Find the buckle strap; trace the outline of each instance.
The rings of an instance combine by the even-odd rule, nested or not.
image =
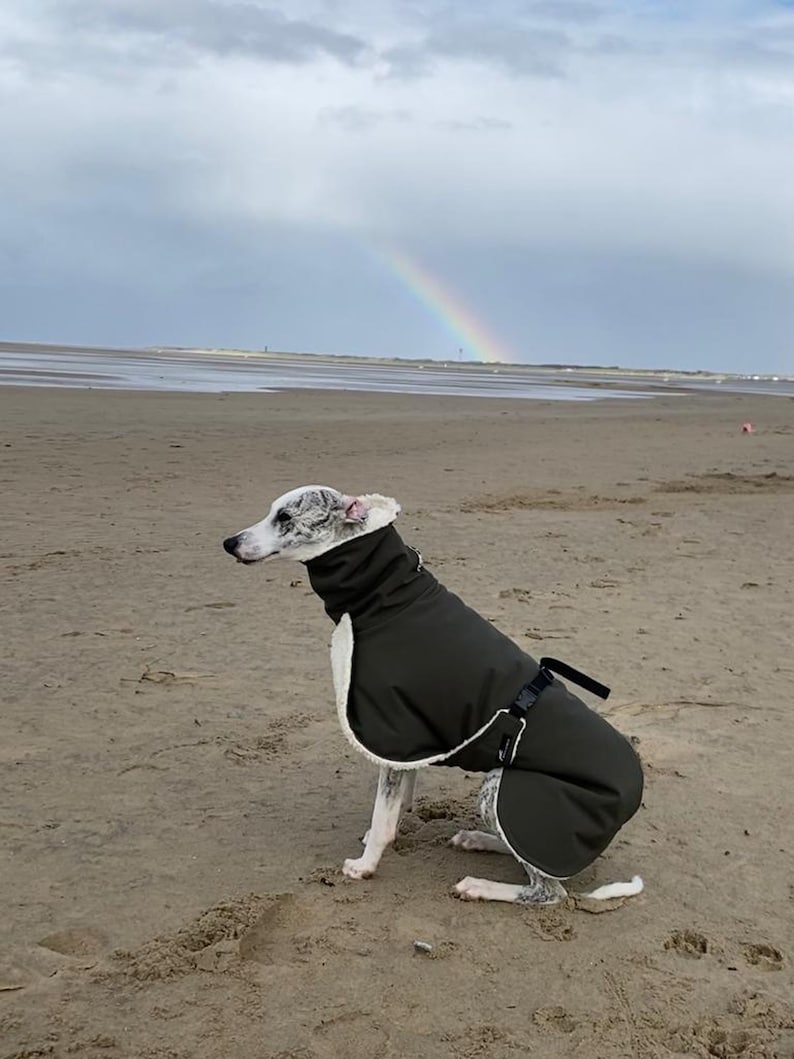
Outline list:
[[[602,699],[607,699],[611,691],[609,687],[565,663],[549,657],[542,657],[540,661],[541,671],[550,670],[556,673],[561,677],[574,683]]]
[[[521,735],[524,729],[523,723],[529,710],[535,703],[544,690],[554,682],[555,673],[601,698],[606,699],[610,693],[610,688],[564,662],[548,657],[542,657],[540,661],[540,667],[537,676],[522,688],[509,708],[509,713],[522,722]],[[498,765],[507,766],[512,763],[519,733],[503,735],[497,754]]]
[[[543,664],[546,660],[544,659],[536,677],[530,682],[521,688],[516,698],[509,708],[509,713],[522,720],[528,711],[545,689],[553,683],[554,679],[553,673]]]
[[[517,732],[503,735],[497,754],[498,766],[507,767],[512,763],[516,750],[519,736],[523,734],[525,727],[525,719],[528,712],[545,689],[553,683],[554,677],[550,670],[541,664],[539,671],[535,678],[521,689],[508,711],[510,715],[520,721],[520,728]]]

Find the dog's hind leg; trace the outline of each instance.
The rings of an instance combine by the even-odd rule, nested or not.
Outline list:
[[[348,877],[357,879],[368,878],[374,874],[384,851],[395,839],[405,793],[411,777],[410,772],[381,767],[379,774],[377,791],[370,829],[365,837],[365,848],[361,857],[344,861],[343,872]]]
[[[567,896],[566,890],[559,881],[549,878],[524,865],[530,877],[529,884],[509,884],[471,877],[466,877],[455,886],[455,894],[463,900],[486,900],[540,906],[546,906],[556,904]]]
[[[495,806],[501,773],[501,769],[495,769],[487,774],[481,787],[478,798],[478,812],[486,830],[460,830],[450,841],[451,846],[467,851],[479,851],[512,854],[511,850],[498,835]]]
[[[456,884],[455,891],[457,896],[465,900],[493,900],[514,903],[537,905],[552,905],[567,897],[566,891],[560,882],[543,875],[526,862],[519,860],[529,877],[529,882],[523,885],[502,883],[468,876]],[[481,850],[513,854],[513,852],[497,834],[498,826],[496,806],[501,770],[497,768],[486,775],[479,794],[478,811],[487,832],[462,831],[453,837],[452,844],[465,850]]]
[[[487,832],[476,830],[461,830],[451,838],[450,845],[465,851],[478,851],[511,854],[509,847],[496,835]]]

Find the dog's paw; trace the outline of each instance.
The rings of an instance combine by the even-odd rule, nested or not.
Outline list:
[[[466,877],[457,883],[454,889],[455,896],[462,900],[467,900],[471,901],[480,900],[487,900],[491,898],[491,885],[489,881],[472,877]]]
[[[450,846],[466,851],[475,851],[501,853],[510,853],[509,849],[502,839],[493,834],[477,830],[461,830],[450,839]]]
[[[453,847],[465,850],[472,850],[471,840],[472,832],[464,830],[461,830],[449,839],[449,845]]]
[[[352,879],[367,879],[372,877],[376,870],[362,858],[356,859],[348,859],[344,861],[342,871],[345,876]]]
[[[461,830],[454,835],[450,840],[450,845],[454,847],[467,851],[481,851],[491,848],[481,840],[484,838],[482,833],[477,831]]]

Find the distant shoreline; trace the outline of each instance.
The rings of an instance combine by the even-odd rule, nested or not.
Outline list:
[[[345,363],[365,366],[420,367],[441,370],[453,368],[457,371],[508,371],[519,374],[536,373],[588,375],[592,376],[617,375],[626,380],[636,378],[646,382],[650,380],[682,382],[687,380],[718,381],[794,381],[794,376],[782,376],[769,373],[748,374],[712,371],[703,369],[641,368],[616,365],[588,365],[546,362],[538,363],[523,363],[459,360],[452,358],[445,360],[415,357],[388,357],[265,349],[261,350],[211,347],[153,346],[149,347],[89,346],[58,343],[18,342],[3,340],[0,344],[0,353],[27,351],[34,353],[71,353],[103,355],[185,357],[260,359],[270,361],[281,359],[294,360],[310,360],[316,363]]]
[[[227,349],[172,347],[129,349],[0,342],[0,387],[45,387],[152,392],[241,393],[277,394],[292,390],[335,391],[405,394],[441,398],[448,396],[567,402],[587,402],[606,400],[652,400],[668,394],[683,398],[694,393],[737,393],[794,398],[794,382],[773,377],[746,377],[715,373],[591,367],[439,361]]]

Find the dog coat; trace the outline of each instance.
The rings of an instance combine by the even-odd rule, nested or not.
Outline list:
[[[495,806],[500,836],[518,858],[554,878],[568,878],[593,863],[639,807],[643,788],[642,766],[629,741],[527,653],[449,591],[424,569],[418,552],[404,544],[392,524],[344,543],[305,564],[312,587],[337,626],[332,641],[332,663],[340,724],[349,741],[374,763],[400,769],[442,764],[482,773],[502,766]],[[602,686],[561,664],[562,670],[596,691]]]

